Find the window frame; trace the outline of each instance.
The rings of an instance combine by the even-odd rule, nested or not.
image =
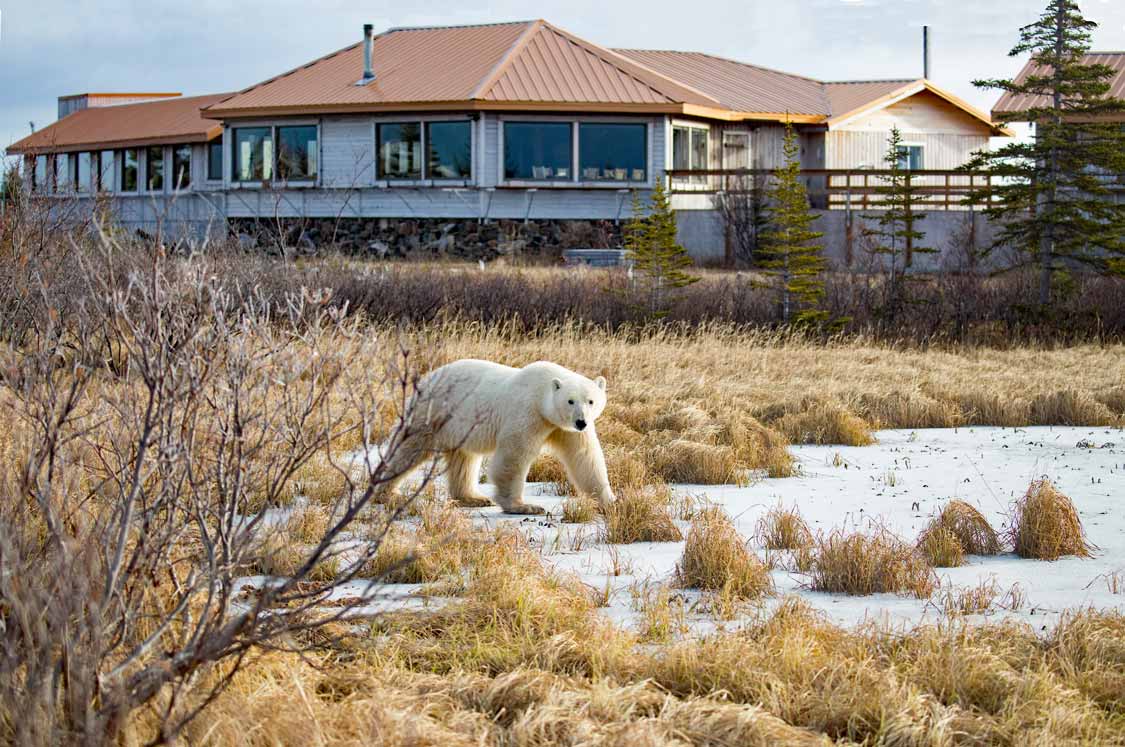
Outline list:
[[[448,114],[402,116],[389,114],[375,117],[371,123],[370,138],[373,148],[373,162],[370,167],[372,184],[379,188],[439,186],[450,187],[471,186],[477,183],[480,140],[478,125],[481,120],[481,116]],[[380,174],[379,133],[379,126],[391,124],[419,124],[421,128],[421,177],[390,177]],[[429,135],[429,125],[442,123],[467,123],[469,128],[470,172],[469,177],[439,177],[430,175],[428,152]]]
[[[120,161],[119,178],[116,185],[116,191],[123,194],[140,194],[141,190],[140,147],[138,147],[120,149]],[[127,155],[131,150],[134,154],[133,170],[134,172],[134,184],[131,189],[127,188],[125,176],[128,162]]]
[[[917,142],[909,142],[905,141],[898,144],[900,154],[899,161],[899,169],[905,171],[920,171],[925,170],[925,144]],[[918,168],[913,168],[909,165],[911,149],[917,149],[919,165]],[[904,157],[906,160],[906,165],[901,165]]]
[[[580,121],[575,122],[577,147],[574,159],[576,163],[576,172],[582,168],[582,132],[583,126],[625,126],[640,127],[643,133],[644,173],[644,178],[637,180],[630,177],[622,180],[612,179],[585,179],[581,173],[576,173],[576,181],[582,184],[595,184],[624,187],[648,184],[651,167],[651,141],[648,121],[634,122],[625,122],[594,120]]]
[[[321,150],[320,129],[317,124],[309,123],[286,123],[273,125],[274,159],[273,182],[288,185],[303,185],[314,184],[318,182],[320,173],[320,158]],[[314,130],[316,147],[316,170],[313,174],[296,178],[286,177],[281,174],[281,130],[298,128]]]
[[[164,194],[167,190],[168,184],[166,164],[167,164],[167,147],[163,145],[152,145],[144,147],[144,173],[143,192],[147,194]],[[161,165],[160,174],[160,186],[156,189],[152,189],[152,163],[149,155],[155,150],[159,150],[161,156],[160,161]]]
[[[673,170],[678,170],[675,164],[675,133],[677,129],[688,131],[688,170],[697,170],[691,163],[694,152],[694,134],[701,132],[706,136],[706,148],[702,170],[710,170],[714,154],[713,147],[712,127],[705,123],[686,120],[672,120],[670,127],[668,145],[668,156]],[[681,187],[686,187],[690,186],[705,189],[710,186],[710,177],[703,175],[694,175],[689,177],[677,176],[672,180],[675,185]]]
[[[651,189],[655,184],[656,175],[654,154],[655,128],[665,126],[666,120],[654,120],[650,117],[582,115],[558,115],[538,116],[524,114],[508,116],[502,115],[498,117],[496,174],[498,186],[516,188],[537,188],[541,187],[614,190],[631,189]],[[543,180],[521,178],[509,180],[505,175],[505,137],[504,126],[505,122],[526,122],[535,123],[562,122],[571,124],[571,176],[566,179],[550,178]],[[581,160],[581,124],[630,124],[643,125],[645,129],[645,180],[638,182],[631,179],[623,181],[611,180],[583,180],[579,172]]]
[[[287,188],[304,189],[321,186],[323,167],[323,128],[320,119],[297,119],[290,121],[264,120],[252,120],[242,121],[224,128],[222,139],[224,146],[223,183],[226,188],[237,189]],[[316,127],[317,149],[317,173],[314,179],[284,180],[278,177],[278,137],[277,130],[282,127],[302,127],[311,126]],[[237,131],[244,129],[269,129],[272,144],[271,176],[267,179],[242,181],[236,178],[238,161],[236,152],[237,142]],[[226,160],[228,153],[230,158],[228,171]]]
[[[170,185],[169,191],[174,192],[184,192],[191,191],[193,184],[193,175],[192,171],[194,158],[193,143],[181,143],[169,146],[171,167],[171,177],[172,181]],[[182,148],[186,148],[188,153],[187,168],[187,185],[182,185],[178,184],[177,151]]]
[[[223,173],[225,157],[225,145],[224,140],[221,136],[220,138],[205,143],[206,161],[206,167],[205,182],[222,183],[224,179]],[[218,175],[214,174],[211,169],[212,165],[212,149],[217,149],[219,154]]]

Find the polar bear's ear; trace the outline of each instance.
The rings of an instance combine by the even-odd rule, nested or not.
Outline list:
[[[553,381],[554,390],[558,391],[559,390],[561,389],[561,380],[558,378],[554,378]]]
[[[595,379],[596,386],[604,392],[606,388],[606,380],[604,376],[600,376]]]

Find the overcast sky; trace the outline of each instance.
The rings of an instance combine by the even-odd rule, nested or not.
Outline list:
[[[0,148],[28,134],[30,121],[39,129],[56,120],[56,96],[87,91],[180,91],[189,95],[240,89],[359,40],[364,21],[380,29],[397,26],[492,22],[542,17],[593,42],[609,46],[703,51],[826,80],[914,77],[922,74],[921,26],[929,23],[933,32],[933,81],[987,110],[998,95],[973,89],[972,78],[1014,75],[1023,62],[1006,57],[1020,26],[1036,19],[1047,0],[715,0],[691,3],[650,0],[467,0],[428,0],[424,12],[403,3],[309,0],[0,0]],[[1101,25],[1094,38],[1094,49],[1125,50],[1125,0],[1083,0],[1084,13]]]

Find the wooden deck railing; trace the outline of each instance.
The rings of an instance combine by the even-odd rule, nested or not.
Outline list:
[[[815,208],[839,210],[878,210],[885,197],[880,193],[892,172],[888,170],[864,169],[803,169],[800,174],[807,189],[811,205]],[[930,211],[969,210],[967,198],[970,193],[981,192],[987,201],[992,199],[993,175],[989,172],[975,172],[956,170],[915,170],[903,172],[921,195],[921,206]],[[745,194],[751,191],[756,182],[760,185],[774,178],[773,170],[751,169],[747,170],[668,170],[672,194]]]

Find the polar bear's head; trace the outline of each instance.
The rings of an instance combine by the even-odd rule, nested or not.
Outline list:
[[[606,402],[606,379],[600,376],[593,381],[578,375],[570,377],[553,379],[546,403],[545,418],[558,428],[573,432],[582,431],[591,426],[604,409]]]

